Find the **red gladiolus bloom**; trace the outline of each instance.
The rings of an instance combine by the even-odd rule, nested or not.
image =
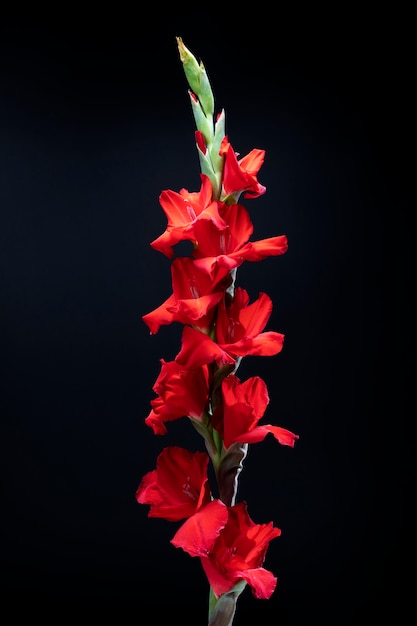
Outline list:
[[[176,357],[176,361],[184,367],[188,369],[198,367],[216,361],[219,366],[229,363],[233,364],[236,360],[219,345],[203,333],[188,326],[185,326],[182,335],[181,348]]]
[[[194,369],[185,369],[175,361],[167,362],[161,359],[161,371],[152,389],[159,396],[150,402],[152,409],[145,421],[146,425],[152,428],[156,435],[163,435],[167,433],[165,423],[187,416],[201,421],[208,399],[208,370],[207,366],[198,367]]]
[[[239,287],[235,291],[232,303],[227,308],[223,299],[219,304],[216,325],[216,342],[206,335],[188,326],[183,329],[181,349],[175,360],[186,368],[193,368],[216,361],[220,365],[234,362],[235,358],[249,355],[260,356],[271,356],[281,352],[285,335],[274,331],[263,332],[272,311],[272,301],[265,293],[261,293],[256,301],[249,305],[249,297],[247,291]]]
[[[282,235],[252,242],[248,241],[253,232],[253,226],[248,211],[243,205],[238,204],[228,205],[222,203],[219,207],[219,215],[227,225],[226,229],[219,230],[214,222],[197,222],[194,227],[194,233],[197,243],[192,255],[196,259],[196,265],[212,276],[219,265],[230,270],[241,265],[245,261],[260,261],[269,256],[277,256],[285,253],[288,248],[287,236]]]
[[[215,309],[229,284],[226,278],[228,271],[227,267],[216,266],[211,277],[205,271],[199,268],[191,258],[185,257],[179,257],[172,262],[171,267],[173,293],[160,307],[141,317],[154,335],[161,326],[176,322],[198,326],[200,330],[208,330],[212,321]]]
[[[225,158],[222,186],[223,188],[222,197],[225,198],[233,194],[238,197],[244,191],[244,198],[255,198],[262,195],[266,192],[266,187],[260,184],[257,179],[257,174],[263,164],[265,155],[265,150],[255,149],[251,150],[246,156],[238,160],[238,154],[233,149],[226,135],[222,141],[219,154]]]
[[[220,231],[227,225],[220,217],[218,211],[218,202],[212,200],[212,185],[210,180],[205,174],[200,174],[202,182],[200,192],[189,192],[185,189],[181,189],[179,193],[167,189],[161,193],[159,199],[161,206],[167,217],[168,223],[165,232],[149,244],[153,248],[159,251],[169,258],[174,256],[173,246],[183,240],[195,241],[193,229],[195,224],[201,220],[208,222],[212,221]]]
[[[236,375],[231,374],[222,381],[222,390],[223,402],[216,410],[212,418],[212,425],[219,433],[227,449],[234,443],[246,443],[250,444],[260,442],[270,433],[283,445],[294,447],[295,442],[299,437],[287,429],[267,424],[258,426],[258,422],[263,416],[270,399],[265,382],[258,376],[253,377],[241,383]]]
[[[172,446],[164,449],[159,455],[157,459],[156,469],[149,472],[143,477],[136,491],[136,499],[138,503],[150,505],[148,517],[153,518],[162,518],[172,522],[191,517],[197,510],[211,501],[211,496],[207,473],[209,457],[205,452],[192,452],[177,446]]]
[[[207,507],[202,508],[182,525],[171,541],[175,547],[179,547],[191,555],[200,557],[202,565],[212,589],[217,597],[230,591],[236,583],[243,580],[251,586],[254,596],[259,599],[268,599],[274,591],[277,583],[277,578],[269,571],[262,567],[270,541],[281,534],[281,530],[270,524],[255,524],[248,514],[246,502],[241,502],[231,507],[227,507],[228,514],[226,523],[220,526],[217,536],[213,543],[213,534],[208,538],[201,530],[204,526]]]

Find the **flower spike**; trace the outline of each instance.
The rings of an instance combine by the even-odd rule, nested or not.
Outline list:
[[[167,219],[166,231],[151,241],[150,246],[170,260],[172,292],[157,308],[141,317],[153,336],[161,327],[176,323],[182,326],[180,350],[172,361],[160,360],[160,372],[152,388],[155,394],[144,422],[157,437],[167,435],[170,423],[185,418],[196,431],[205,450],[190,451],[178,445],[165,446],[157,457],[156,468],[147,472],[139,482],[135,495],[137,503],[149,505],[148,517],[181,523],[171,541],[172,545],[199,559],[209,585],[208,626],[232,626],[239,596],[248,586],[256,599],[269,599],[274,592],[279,579],[264,566],[269,543],[282,533],[273,523],[255,523],[249,515],[246,501],[239,501],[238,487],[249,447],[264,440],[270,434],[283,446],[294,448],[299,437],[290,430],[274,424],[261,423],[270,400],[266,384],[258,375],[241,381],[236,373],[243,358],[277,356],[283,350],[284,334],[266,328],[272,312],[272,299],[260,289],[257,299],[251,302],[248,291],[236,283],[238,269],[244,262],[259,262],[267,257],[284,255],[288,247],[287,235],[277,235],[262,239],[253,239],[254,226],[248,211],[238,199],[254,199],[264,194],[267,188],[258,181],[258,173],[264,162],[265,151],[257,148],[240,158],[226,135],[224,109],[214,118],[214,96],[205,68],[184,44],[181,37],[176,37],[180,57],[189,87],[188,93],[196,127],[195,140],[199,162],[201,185],[199,191],[164,189],[159,196],[159,203]],[[177,245],[186,240],[192,246],[188,256],[176,255]]]

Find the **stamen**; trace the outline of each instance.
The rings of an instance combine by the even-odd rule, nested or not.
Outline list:
[[[186,207],[187,213],[190,219],[190,221],[194,221],[196,218],[196,214],[192,206],[192,205],[187,202],[186,205]]]
[[[190,483],[190,478],[191,477],[187,476],[186,481],[182,486],[182,492],[195,501],[197,500],[196,496],[192,493]]]

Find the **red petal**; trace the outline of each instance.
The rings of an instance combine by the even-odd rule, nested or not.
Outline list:
[[[252,337],[256,337],[259,333],[263,331],[272,313],[272,299],[265,293],[261,292],[257,300],[243,308],[239,312],[239,320],[245,329],[245,335]]]
[[[183,328],[182,341],[182,347],[176,358],[176,362],[182,365],[187,369],[195,368],[212,362],[216,360],[220,360],[225,363],[234,363],[234,359],[223,350],[220,346],[210,339],[207,335],[188,326]]]
[[[278,440],[281,445],[286,445],[292,447],[295,445],[295,441],[299,439],[299,435],[297,435],[287,429],[276,426],[270,425],[266,425],[265,427],[268,431],[272,433],[274,437]]]
[[[175,547],[181,548],[192,556],[207,556],[221,531],[227,523],[228,515],[228,511],[226,505],[218,499],[216,499],[200,509],[182,525],[174,536],[171,542]]]
[[[250,569],[240,572],[241,577],[251,586],[254,596],[258,599],[269,599],[275,590],[278,580],[271,572],[263,568],[257,568],[253,569]]]
[[[230,591],[233,587],[237,581],[233,575],[234,571],[231,578],[225,578],[219,571],[215,566],[211,559],[203,557],[201,559],[201,563],[210,585],[213,591],[218,598],[221,595]]]
[[[277,354],[282,350],[284,338],[284,334],[272,331],[260,333],[256,338],[245,338],[235,343],[222,344],[222,348],[227,352],[236,356],[244,356],[248,355],[257,356],[272,356]]]
[[[236,442],[252,444],[262,441],[270,432],[274,436],[281,445],[286,445],[294,448],[295,442],[299,437],[299,436],[286,429],[277,426],[267,425],[260,425],[262,426],[257,426],[250,431],[237,435],[234,440]]]
[[[166,215],[168,222],[167,227],[170,228],[186,227],[196,216],[194,210],[190,209],[190,204],[185,201],[183,195],[171,190],[163,190],[159,197],[159,201],[162,208]]]
[[[284,254],[288,248],[288,241],[286,235],[282,235],[278,236],[247,243],[244,247],[231,256],[236,256],[239,254],[247,261],[256,262],[260,261],[270,256],[278,256]]]
[[[239,162],[240,167],[242,168],[252,175],[256,175],[259,171],[264,162],[265,154],[265,150],[257,149],[252,149],[248,154],[240,159]]]
[[[164,303],[149,313],[142,316],[142,320],[143,320],[150,330],[151,334],[156,334],[158,331],[161,325],[165,325],[169,324],[173,322],[173,315],[169,308],[173,306],[177,302],[173,293]]]

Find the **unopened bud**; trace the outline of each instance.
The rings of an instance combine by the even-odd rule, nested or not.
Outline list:
[[[208,77],[206,71],[202,62],[198,63],[196,58],[184,44],[181,37],[176,37],[180,57],[189,86],[198,98],[200,102],[205,115],[211,118],[214,112],[214,98]]]

